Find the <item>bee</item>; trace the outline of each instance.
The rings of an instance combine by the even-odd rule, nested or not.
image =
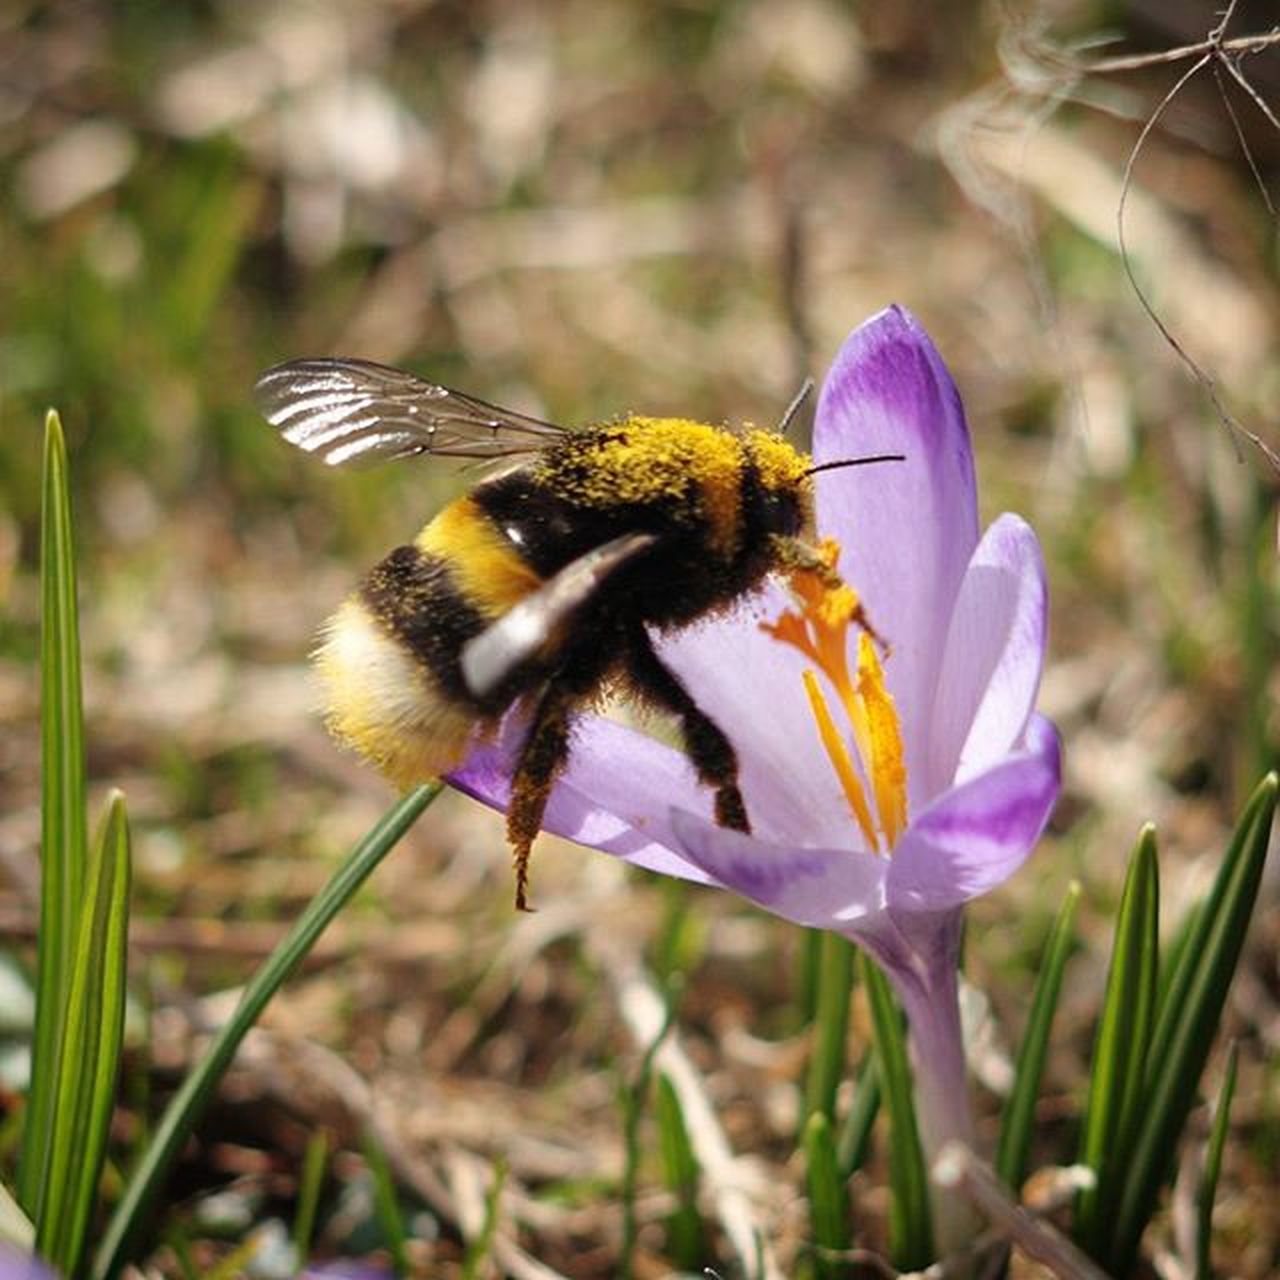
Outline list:
[[[316,654],[331,732],[403,787],[447,773],[519,703],[527,712],[528,730],[515,765],[506,824],[516,872],[516,908],[527,911],[529,857],[553,783],[570,755],[573,718],[614,686],[674,718],[698,779],[713,792],[715,821],[722,827],[750,831],[733,744],[659,654],[653,638],[725,611],[760,585],[769,573],[810,570],[831,578],[833,572],[812,546],[814,464],[777,431],[729,428],[680,418],[626,416],[570,430],[370,361],[333,358],[292,360],[263,372],[254,389],[260,411],[288,442],[334,466],[424,455],[507,462],[433,517],[412,542],[390,551],[325,625]],[[800,404],[804,390],[785,415],[783,429]],[[888,460],[877,456],[823,467]]]

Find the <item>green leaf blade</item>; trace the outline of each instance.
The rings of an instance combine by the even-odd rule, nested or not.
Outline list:
[[[1196,1280],[1212,1280],[1211,1253],[1213,1209],[1229,1127],[1230,1112],[1235,1090],[1238,1054],[1237,1045],[1233,1042],[1229,1049],[1226,1067],[1215,1110],[1215,1114],[1197,1194],[1197,1257]]]
[[[839,1173],[835,1140],[830,1119],[822,1110],[816,1110],[808,1117],[803,1138],[812,1240],[818,1251],[815,1273],[824,1280],[837,1280],[848,1272],[847,1265],[831,1256],[848,1250],[851,1241],[848,1201],[845,1184]]]
[[[903,1020],[887,980],[866,953],[858,952],[858,975],[867,993],[872,1018],[876,1071],[888,1114],[890,1129],[889,1164],[892,1197],[890,1215],[890,1251],[896,1265],[903,1270],[918,1270],[928,1265],[934,1256],[927,1178],[915,1112],[913,1089]]]
[[[1139,835],[1131,857],[1119,909],[1103,1006],[1096,1038],[1079,1162],[1094,1170],[1097,1182],[1080,1196],[1076,1216],[1076,1233],[1082,1245],[1096,1257],[1103,1253],[1116,1183],[1127,1163],[1150,1042],[1158,982],[1158,867],[1154,829],[1148,824]]]
[[[1153,1037],[1143,1095],[1143,1108],[1122,1185],[1115,1203],[1107,1258],[1114,1273],[1125,1274],[1132,1268],[1142,1236],[1168,1172],[1218,1026],[1259,889],[1268,848],[1280,780],[1273,772],[1258,785],[1242,813],[1217,877],[1187,947],[1186,959],[1172,979]]]
[[[694,1271],[705,1250],[705,1230],[697,1203],[697,1195],[700,1173],[677,1091],[668,1075],[660,1073],[657,1079],[655,1105],[664,1180],[675,1201],[675,1207],[667,1220],[668,1251],[672,1260],[681,1270]]]
[[[87,850],[82,700],[72,516],[69,497],[66,447],[58,414],[50,410],[45,425],[41,544],[41,891],[37,959],[37,1001],[31,1079],[17,1182],[18,1199],[33,1221],[40,1217],[53,1119],[53,1105],[62,1017],[73,963],[77,923],[83,895]]]
[[[848,940],[832,932],[823,932],[821,936],[816,989],[816,1002],[806,1092],[804,1126],[812,1114],[820,1112],[834,1125],[836,1096],[839,1084],[845,1073],[847,1032],[853,983],[855,949]]]
[[[277,991],[300,964],[331,921],[442,790],[442,782],[419,785],[400,799],[349,853],[324,888],[313,898],[288,934],[249,981],[236,1008],[170,1102],[103,1235],[88,1273],[92,1280],[106,1280],[120,1273],[131,1245],[182,1146],[191,1133],[243,1039]]]
[[[111,797],[91,861],[63,1027],[46,1182],[36,1236],[38,1252],[67,1276],[77,1274],[95,1201],[105,1153],[123,1039],[126,992],[128,913],[131,866],[128,826],[123,797],[117,792]]]
[[[1081,891],[1079,882],[1071,882],[1047,944],[1016,1066],[1013,1087],[1004,1107],[995,1162],[996,1172],[1007,1187],[1016,1192],[1025,1176],[1034,1125],[1035,1106],[1047,1057],[1050,1034],[1061,991],[1065,966],[1074,944],[1074,924]]]

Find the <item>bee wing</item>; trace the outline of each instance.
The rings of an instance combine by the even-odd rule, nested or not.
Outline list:
[[[462,648],[461,661],[462,674],[473,696],[484,697],[521,666],[534,658],[596,593],[607,577],[658,541],[653,534],[633,533],[614,538],[572,561]]]
[[[566,429],[379,364],[351,358],[297,359],[266,370],[255,383],[255,400],[262,414],[288,441],[333,466],[423,454],[491,459],[538,451]]]

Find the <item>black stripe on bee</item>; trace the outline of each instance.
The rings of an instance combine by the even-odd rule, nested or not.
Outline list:
[[[480,700],[468,688],[459,663],[464,645],[484,631],[491,622],[464,597],[443,557],[427,554],[412,544],[397,547],[373,568],[361,587],[360,595],[364,605],[435,681],[444,695],[481,715],[499,714],[513,699],[515,691],[501,686]]]

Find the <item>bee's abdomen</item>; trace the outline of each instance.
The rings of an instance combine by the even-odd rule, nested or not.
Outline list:
[[[480,699],[469,691],[461,671],[462,648],[542,580],[466,497],[444,509],[412,544],[396,548],[372,569],[358,593],[349,599],[327,625],[315,658],[324,689],[329,727],[338,739],[362,754],[403,787],[442,773],[461,762],[478,728],[500,715],[520,691],[515,682]]]
[[[356,599],[388,636],[436,686],[437,693],[476,715],[483,710],[469,693],[461,673],[460,654],[463,645],[485,630],[487,616],[469,599],[458,584],[454,565],[445,557],[424,552],[417,544],[396,548],[370,571]]]

